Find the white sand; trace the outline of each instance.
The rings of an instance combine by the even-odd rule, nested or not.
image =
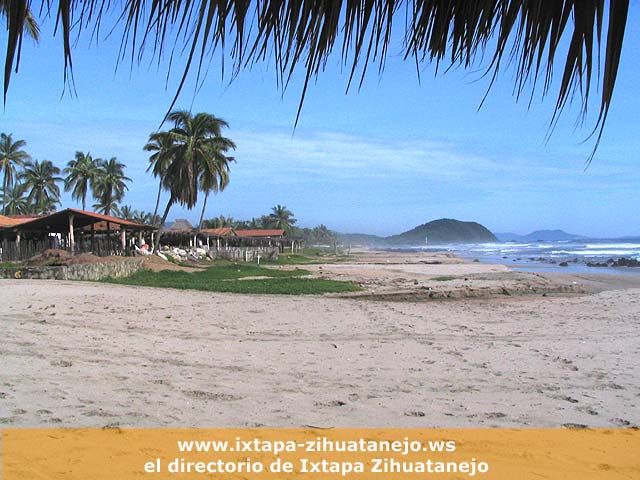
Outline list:
[[[13,426],[304,426],[556,426],[572,423],[596,426],[640,424],[640,289],[613,290],[592,295],[451,300],[416,303],[369,301],[319,297],[247,296],[53,281],[0,280],[0,425]]]

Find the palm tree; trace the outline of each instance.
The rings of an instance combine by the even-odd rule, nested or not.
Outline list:
[[[235,221],[232,217],[226,217],[222,215],[217,217],[203,221],[203,228],[210,228],[237,227],[239,222]]]
[[[137,216],[139,212],[128,205],[124,205],[124,206],[118,208],[117,211],[118,216],[123,219],[129,220],[133,220]]]
[[[215,137],[212,141],[210,157],[205,159],[200,178],[200,188],[205,194],[204,200],[198,225],[198,230],[202,229],[203,220],[208,198],[211,192],[217,193],[222,191],[228,186],[229,180],[229,163],[236,160],[232,157],[225,155],[228,150],[237,148],[231,140],[224,137]]]
[[[132,220],[138,223],[148,225],[155,225],[158,220],[152,213],[143,211],[134,210]]]
[[[94,206],[97,210],[106,215],[111,215],[111,212],[116,210],[118,204],[122,199],[127,188],[126,182],[131,182],[130,178],[124,175],[124,171],[125,165],[117,161],[117,157],[112,157],[109,161],[102,160],[98,162],[98,167],[94,182],[94,197],[98,200]]]
[[[13,2],[13,4],[18,6],[21,5],[24,9],[24,32],[36,41],[39,41],[40,35],[40,31],[39,26],[27,2]],[[9,22],[10,9],[12,5],[11,0],[0,0],[0,15],[7,18],[7,22]]]
[[[265,216],[261,216],[263,217],[255,218],[255,217],[251,219],[248,223],[248,228],[251,229],[259,229],[266,228],[268,225],[268,221]]]
[[[56,206],[60,203],[60,190],[57,183],[63,181],[62,177],[57,176],[61,173],[59,168],[53,165],[51,161],[47,160],[40,161],[27,161],[24,165],[24,170],[20,173],[20,178],[24,183],[26,190],[29,190],[28,200],[33,206],[36,213],[48,213],[54,210]]]
[[[3,184],[3,192],[8,192],[11,187],[16,176],[17,168],[22,166],[26,161],[30,160],[30,156],[22,149],[26,146],[26,142],[22,140],[13,141],[12,134],[0,133],[0,173],[4,173]],[[6,195],[3,195],[3,213],[6,214]]]
[[[68,162],[67,167],[63,170],[66,177],[64,183],[64,190],[72,192],[72,198],[77,201],[81,200],[82,206],[82,210],[86,210],[86,197],[90,189],[93,190],[96,177],[98,170],[98,165],[99,159],[94,160],[90,153],[84,153],[78,150],[75,154],[75,159]]]
[[[166,219],[173,204],[178,203],[191,210],[196,204],[199,190],[201,190],[200,184],[202,169],[210,168],[212,155],[215,144],[215,139],[221,137],[221,129],[228,126],[227,122],[208,113],[200,113],[193,115],[187,111],[174,111],[167,118],[174,123],[174,127],[167,133],[171,138],[171,145],[166,154],[170,157],[162,182],[165,189],[169,191],[170,196],[161,220],[160,227],[164,226]],[[161,234],[161,228],[155,240],[154,251],[158,250]]]
[[[158,218],[158,212],[161,194],[163,187],[163,180],[171,160],[171,149],[173,142],[171,135],[167,132],[157,132],[149,136],[149,141],[144,147],[144,151],[155,152],[149,158],[150,164],[146,171],[152,170],[154,177],[159,178],[158,192],[154,211],[152,215],[154,219]]]
[[[279,204],[272,208],[272,213],[268,216],[274,228],[282,229],[288,231],[292,230],[293,225],[298,221],[294,218],[294,214],[288,209],[284,206]]]
[[[26,188],[24,184],[16,184],[3,194],[3,202],[5,205],[5,215],[23,215],[29,213],[30,207],[29,201],[25,195],[26,191]]]

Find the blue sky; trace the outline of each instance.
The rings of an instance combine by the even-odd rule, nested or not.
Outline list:
[[[482,109],[477,109],[488,85],[478,71],[455,70],[435,77],[433,67],[424,67],[419,83],[414,66],[401,60],[399,45],[392,49],[382,78],[372,68],[362,89],[344,94],[349,69],[342,70],[336,56],[308,93],[297,130],[293,129],[302,79],[296,76],[284,94],[277,89],[272,65],[258,64],[232,82],[220,78],[218,60],[214,61],[203,88],[196,95],[190,82],[176,105],[182,108],[213,113],[227,120],[231,128],[225,133],[239,145],[229,188],[209,201],[206,216],[229,215],[239,219],[260,215],[279,202],[293,210],[303,227],[323,223],[337,231],[392,234],[441,217],[478,221],[494,231],[525,233],[540,228],[558,228],[589,236],[640,235],[639,209],[640,201],[640,130],[638,120],[640,97],[635,94],[640,66],[640,52],[632,47],[640,41],[639,9],[632,8],[616,91],[603,141],[592,166],[583,171],[593,143],[582,143],[594,122],[591,114],[584,128],[575,129],[576,108],[567,109],[549,142],[545,142],[556,90],[543,102],[537,96],[528,110],[526,100],[516,104],[512,95],[512,76],[507,71],[494,86]],[[85,36],[74,53],[76,96],[64,91],[61,38],[51,38],[52,21],[43,24],[43,39],[38,46],[27,40],[19,73],[13,77],[7,104],[0,116],[0,130],[26,140],[33,159],[49,159],[62,168],[77,150],[90,151],[94,156],[115,157],[127,164],[127,174],[134,179],[124,203],[147,210],[153,210],[157,182],[145,172],[148,159],[142,148],[149,134],[157,129],[173,97],[179,71],[175,70],[166,86],[164,69],[146,63],[132,68],[125,62],[115,71],[119,42],[107,39],[90,46]],[[188,213],[175,206],[169,218],[198,219],[199,208]],[[0,44],[4,49],[6,34],[0,34]],[[64,206],[74,203],[65,195]]]

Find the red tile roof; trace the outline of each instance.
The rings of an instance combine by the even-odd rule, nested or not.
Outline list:
[[[223,237],[234,236],[233,228],[229,227],[220,227],[218,228],[201,229],[201,232],[210,236],[217,237]]]
[[[281,229],[253,229],[249,230],[236,230],[236,235],[239,237],[280,237],[285,235],[285,231]]]
[[[68,208],[67,211],[73,212],[106,222],[115,223],[119,225],[138,227],[143,226],[140,223],[108,215],[102,214],[95,212],[86,211],[78,209]]]
[[[10,217],[2,215],[0,215],[0,228],[2,228],[14,226],[27,221],[31,219],[30,217],[28,218],[20,218]]]

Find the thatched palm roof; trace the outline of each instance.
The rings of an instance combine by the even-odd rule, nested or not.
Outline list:
[[[281,84],[285,86],[295,68],[306,70],[305,94],[309,80],[322,70],[329,55],[335,49],[340,49],[343,61],[351,69],[351,79],[362,79],[368,65],[375,63],[381,70],[392,38],[392,25],[404,30],[404,58],[416,63],[433,62],[471,67],[478,54],[489,54],[488,73],[497,74],[509,58],[516,64],[516,91],[519,95],[527,85],[541,83],[543,95],[548,92],[556,61],[564,62],[556,104],[556,115],[576,93],[581,99],[584,114],[593,81],[602,82],[597,127],[604,125],[613,93],[627,20],[628,0],[578,0],[255,0],[210,0],[206,1],[164,0],[129,0],[123,3],[104,0],[0,0],[7,16],[9,29],[4,76],[5,101],[13,66],[17,67],[28,9],[56,15],[64,46],[65,72],[72,66],[72,29],[87,29],[93,32],[115,14],[121,19],[123,52],[129,52],[133,60],[142,58],[145,51],[158,58],[166,50],[187,51],[179,92],[190,70],[200,71],[206,59],[222,48],[233,60],[234,74],[254,62],[273,56],[279,72]],[[104,31],[109,31],[112,25],[102,25]]]

